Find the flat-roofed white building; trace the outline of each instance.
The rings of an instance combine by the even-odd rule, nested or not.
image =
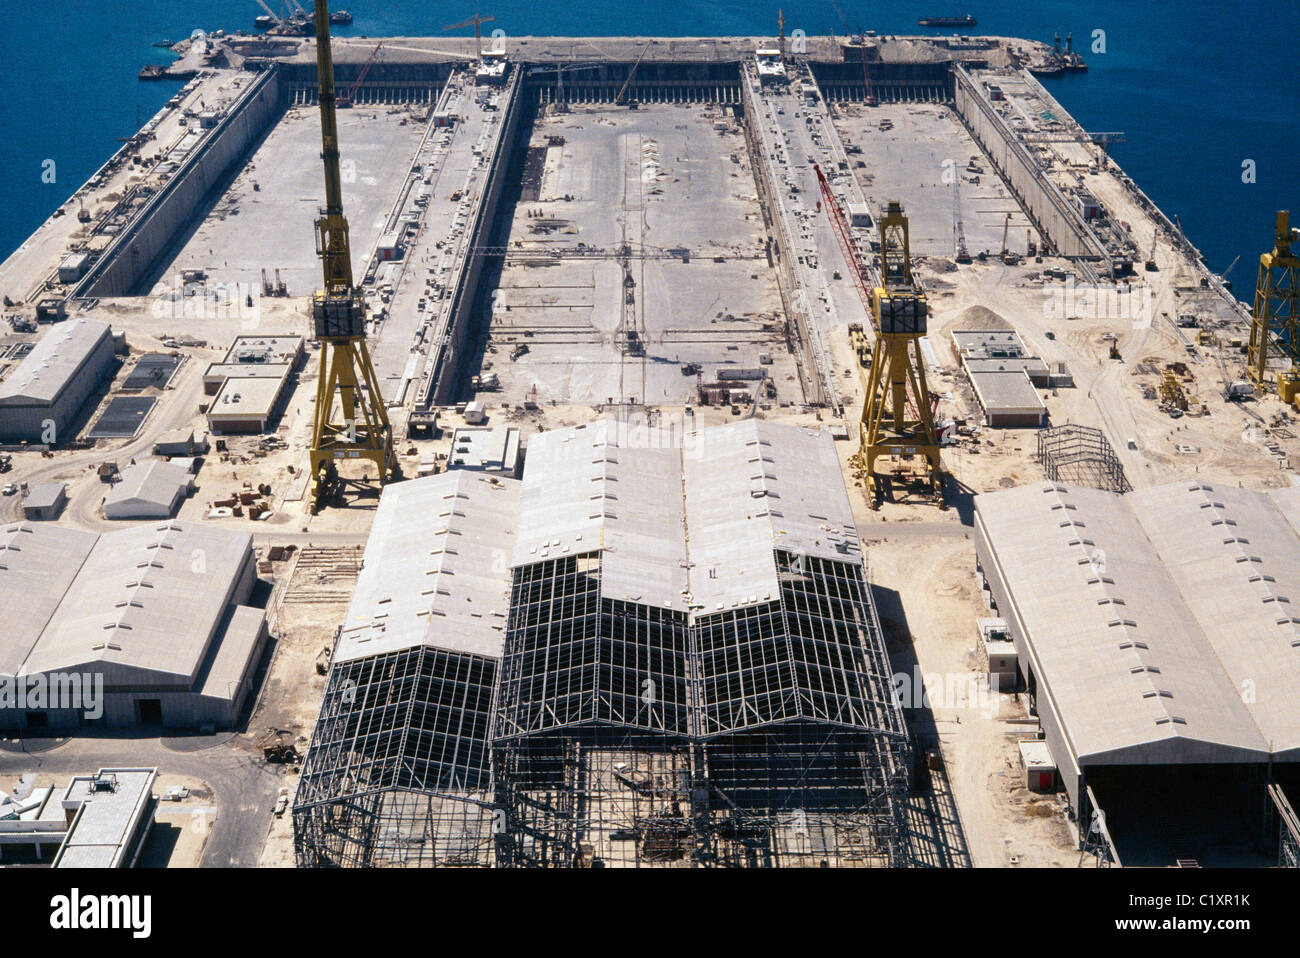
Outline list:
[[[214,397],[208,408],[207,417],[210,432],[218,435],[266,432],[278,413],[294,370],[303,354],[303,337],[290,335],[248,335],[236,337],[224,360],[209,365],[204,374],[204,392]]]

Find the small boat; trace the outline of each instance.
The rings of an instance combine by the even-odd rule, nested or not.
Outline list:
[[[266,14],[255,17],[254,24],[257,29],[268,29],[275,25],[277,18]]]
[[[349,11],[341,10],[330,13],[329,20],[331,24],[344,25],[350,25],[353,21],[353,16]]]
[[[926,27],[972,27],[977,25],[977,18],[969,13],[960,16],[938,17],[928,17],[918,20],[918,25]]]
[[[175,45],[175,41],[169,40],[165,40],[161,41],[153,42],[152,46],[156,48],[167,48],[169,49]]]

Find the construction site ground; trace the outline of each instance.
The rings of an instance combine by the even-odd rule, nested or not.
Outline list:
[[[182,270],[203,269],[212,283],[243,284],[260,293],[263,269],[272,278],[277,267],[290,295],[306,296],[320,283],[320,267],[315,248],[313,226],[324,203],[324,186],[316,157],[320,150],[320,119],[315,107],[294,106],[275,124],[173,260],[161,269],[160,282],[167,284]],[[408,107],[358,106],[339,112],[339,139],[346,148],[347,163],[342,174],[344,200],[358,274],[382,233],[396,183],[402,182],[425,127],[416,110]]]
[[[491,330],[481,372],[500,375],[503,401],[587,404],[622,402],[677,405],[695,400],[697,375],[683,372],[683,365],[696,362],[708,382],[728,367],[762,369],[774,380],[780,400],[802,402],[794,362],[785,344],[779,291],[764,249],[763,221],[741,131],[734,117],[718,108],[684,105],[644,105],[633,113],[586,106],[538,118],[529,147],[544,153],[536,181],[514,208],[507,243],[511,254],[491,296]],[[631,248],[629,287],[618,259],[584,255],[583,249],[611,250],[626,244]],[[539,266],[519,253],[560,247],[565,257]],[[619,327],[633,327],[644,344],[644,356],[627,349]],[[640,258],[674,249],[688,249],[690,257]],[[512,359],[521,344],[528,350]]]

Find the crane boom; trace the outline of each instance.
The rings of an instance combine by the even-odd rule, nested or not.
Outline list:
[[[315,18],[325,200],[316,223],[317,252],[322,262],[323,288],[313,296],[312,311],[315,336],[321,345],[310,460],[313,483],[313,511],[317,510],[350,483],[365,485],[369,477],[340,476],[338,466],[366,460],[377,466],[379,484],[401,475],[393,452],[392,432],[365,340],[366,307],[361,291],[354,285],[347,219],[344,215],[337,112],[327,0],[316,0]],[[342,420],[334,418],[337,398]]]
[[[827,213],[846,261],[847,267],[867,314],[871,317],[871,289],[874,285],[874,281],[856,251],[848,221],[828,181],[819,165],[814,165],[813,169],[817,178],[823,199],[823,207]]]
[[[350,107],[355,101],[356,94],[376,61],[383,47],[383,41],[380,41],[372,52],[355,80],[344,94],[338,98],[337,104],[338,108]]]
[[[263,0],[256,0],[257,3],[266,11],[267,15],[271,17],[273,23],[278,23],[282,18],[274,12]]]
[[[318,255],[322,258],[325,291],[330,297],[345,296],[352,292],[353,282],[347,221],[343,213],[342,188],[335,91],[331,46],[329,40],[329,17],[327,4],[322,0],[316,5],[317,59],[322,141],[322,156],[325,184],[325,205],[316,224]]]
[[[476,52],[477,56],[482,57],[481,24],[495,22],[496,18],[490,15],[486,16],[481,16],[477,13],[472,17],[467,19],[459,23],[447,26],[443,28],[444,32],[460,29],[471,26],[473,26],[475,32],[476,48]]]
[[[640,64],[651,46],[652,41],[647,43],[632,66],[626,79],[616,97],[614,102],[616,105],[622,102],[623,96],[627,91]]]

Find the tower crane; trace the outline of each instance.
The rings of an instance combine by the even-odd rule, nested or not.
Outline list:
[[[1293,372],[1300,364],[1300,258],[1292,249],[1293,243],[1300,243],[1300,231],[1290,226],[1289,211],[1277,211],[1275,223],[1275,244],[1272,250],[1261,255],[1257,286],[1253,304],[1248,351],[1248,369],[1257,386],[1277,388],[1278,383],[1268,383],[1268,359],[1279,352],[1291,360]]]
[[[392,433],[366,343],[365,327],[366,309],[361,291],[354,285],[347,223],[342,204],[342,186],[328,5],[327,0],[317,0],[315,10],[325,204],[316,223],[316,247],[323,266],[324,287],[313,295],[312,310],[315,336],[320,343],[320,361],[310,459],[313,480],[312,511],[318,511],[344,483],[360,484],[354,476],[340,477],[338,465],[369,461],[377,467],[379,484],[401,477],[393,451]],[[341,421],[334,419],[335,397],[342,413]]]
[[[876,340],[866,386],[860,429],[860,449],[851,460],[858,476],[865,481],[871,506],[877,509],[889,476],[904,474],[918,457],[924,462],[925,479],[940,507],[946,509],[938,434],[934,424],[935,404],[928,389],[920,340],[926,334],[928,307],[924,291],[911,273],[908,219],[898,201],[890,201],[878,217],[880,257],[879,284],[874,282],[854,243],[848,220],[820,166],[813,166],[823,198],[823,204],[843,252],[848,270],[874,328]]]
[[[474,16],[456,24],[446,26],[442,29],[447,32],[473,26],[475,32],[476,48],[476,53],[479,59],[482,59],[481,24],[495,22],[496,18],[492,16],[480,16],[477,12]]]

